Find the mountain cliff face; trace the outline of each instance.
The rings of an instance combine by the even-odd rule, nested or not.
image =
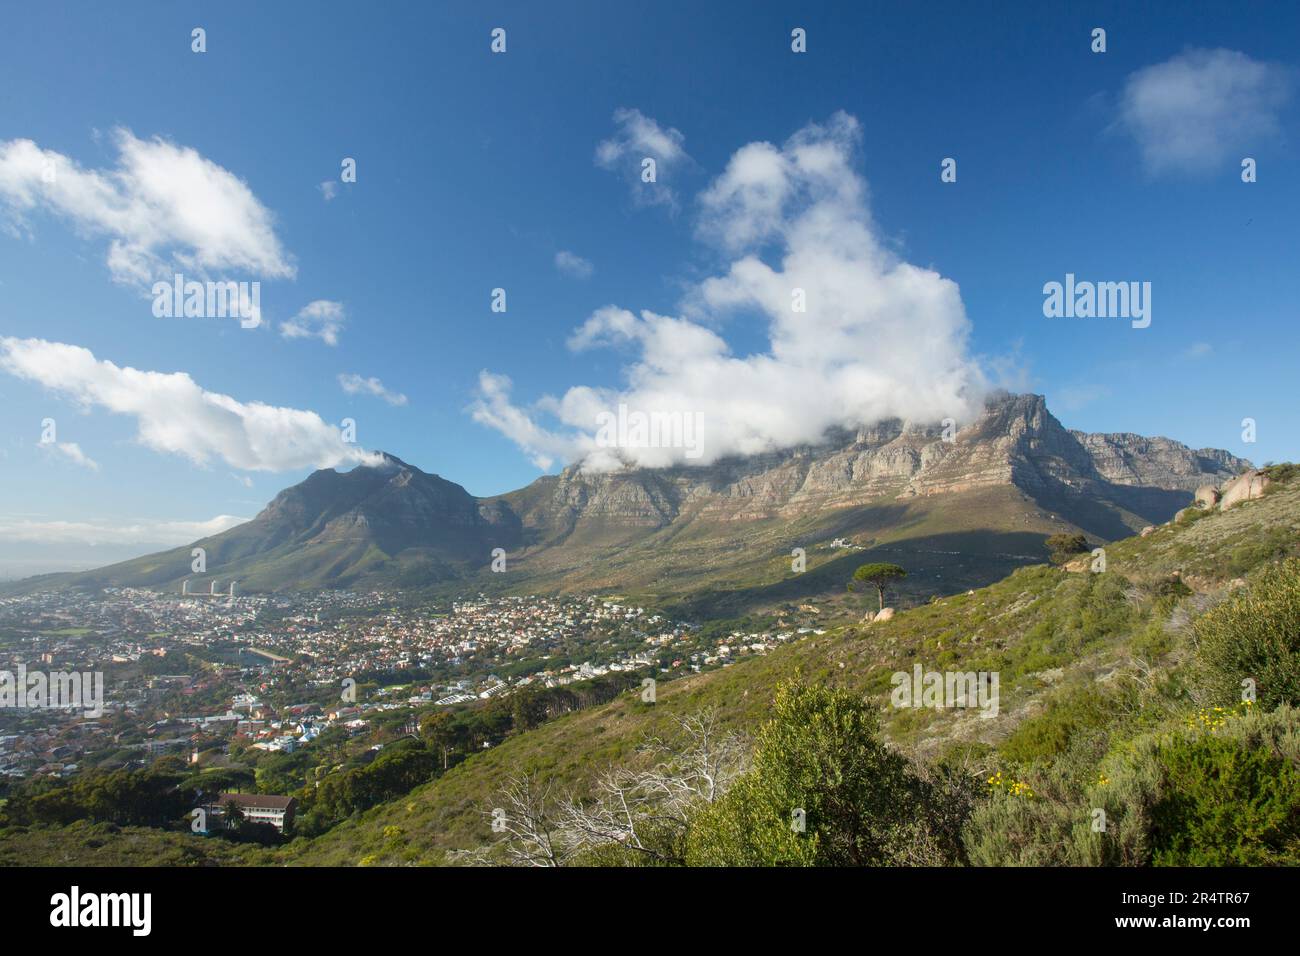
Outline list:
[[[1066,430],[1037,395],[1014,395],[993,399],[979,419],[948,435],[938,426],[915,426],[894,420],[830,438],[825,444],[703,466],[593,474],[572,465],[555,478],[541,479],[527,490],[502,497],[518,508],[523,524],[546,540],[548,536],[578,532],[591,525],[662,528],[687,517],[737,521],[794,516],[886,498],[899,499],[956,494],[1009,485],[1051,506],[1076,498],[1108,503],[1149,520],[1163,520],[1189,502],[1198,485],[1216,483],[1247,468],[1250,463],[1219,450],[1194,451],[1172,440],[1123,434],[1094,435]]]
[[[196,544],[208,552],[208,572],[248,590],[388,584],[409,587],[481,575],[499,547],[541,587],[708,587],[709,576],[769,574],[772,555],[848,533],[875,544],[925,543],[924,553],[953,555],[978,546],[982,556],[1027,562],[1044,534],[1073,528],[1107,540],[1168,518],[1191,501],[1196,487],[1223,482],[1250,464],[1218,449],[1194,451],[1172,440],[1124,434],[1093,435],[1066,430],[1036,395],[1004,395],[991,400],[981,416],[956,431],[895,421],[829,435],[823,443],[699,466],[592,473],[573,466],[505,495],[477,500],[460,486],[385,455],[381,463],[341,473],[325,469],[279,494],[254,520]],[[177,585],[191,575],[189,546],[70,577],[73,584]]]

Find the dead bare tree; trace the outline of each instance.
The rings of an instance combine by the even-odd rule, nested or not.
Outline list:
[[[559,826],[559,804],[553,792],[553,781],[543,779],[536,774],[518,774],[511,777],[498,794],[499,805],[483,812],[490,819],[493,831],[504,835],[497,842],[509,863],[518,866],[556,867],[564,865],[577,849]]]
[[[480,866],[496,860],[519,866],[563,866],[580,853],[616,846],[660,863],[680,862],[680,837],[684,835],[693,809],[721,798],[733,780],[746,769],[749,746],[744,736],[722,730],[715,711],[709,710],[696,715],[672,718],[676,729],[668,737],[649,736],[639,749],[641,759],[636,766],[611,768],[597,778],[586,796],[554,793],[554,782],[534,775],[515,775],[498,794],[498,806],[484,812],[492,821],[499,840],[482,851],[457,855],[455,862]]]
[[[718,799],[747,764],[748,745],[742,735],[721,730],[715,710],[709,710],[697,715],[673,718],[677,730],[671,737],[649,737],[639,751],[655,761],[649,768],[614,767],[599,776],[590,795],[583,799],[568,794],[560,803],[561,825],[575,845],[588,849],[616,845],[660,862],[681,862],[679,848],[693,809]]]

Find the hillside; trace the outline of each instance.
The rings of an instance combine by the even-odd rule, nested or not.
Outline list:
[[[1282,708],[1235,722],[1206,708],[1189,666],[1195,643],[1192,628],[1233,595],[1249,595],[1282,557],[1300,554],[1300,482],[1293,467],[1278,466],[1263,496],[1230,507],[1189,510],[1178,519],[1107,546],[1102,573],[1040,565],[1021,568],[991,586],[902,610],[889,622],[832,627],[731,666],[659,684],[657,703],[644,703],[636,691],[505,736],[495,747],[473,751],[432,780],[340,823],[320,835],[271,850],[143,827],[78,822],[67,826],[19,826],[0,832],[0,861],[103,864],[250,865],[438,865],[457,862],[456,851],[480,849],[494,840],[485,811],[500,803],[499,790],[520,773],[535,773],[559,792],[582,794],[608,768],[640,766],[646,737],[671,733],[674,719],[714,711],[719,728],[751,736],[770,718],[777,687],[797,676],[809,686],[842,690],[879,712],[885,740],[919,766],[948,766],[971,785],[1001,780],[1045,795],[1040,801],[1000,790],[978,803],[971,855],[982,862],[1058,863],[1080,861],[1058,855],[1084,808],[1112,798],[1084,790],[1126,773],[1128,755],[1151,753],[1152,742],[1217,728],[1244,741],[1274,740],[1278,749],[1295,739],[1296,713]],[[918,664],[925,670],[997,671],[1000,676],[999,711],[991,720],[963,710],[899,709],[888,706],[892,675]],[[1290,586],[1300,614],[1299,576]]]
[[[991,399],[982,416],[946,437],[942,428],[894,421],[828,437],[826,443],[695,467],[591,473],[572,466],[509,494],[477,500],[460,486],[393,458],[342,474],[323,470],[281,493],[253,521],[187,546],[80,574],[43,576],[14,585],[9,590],[120,585],[178,589],[186,579],[196,591],[236,581],[243,592],[291,589],[390,587],[525,593],[618,591],[687,615],[723,617],[784,600],[831,596],[841,590],[845,569],[866,559],[902,561],[915,570],[908,587],[916,594],[955,593],[997,581],[1014,569],[1043,559],[1042,541],[1053,533],[1079,531],[1096,541],[1112,540],[1174,515],[1201,485],[1216,484],[1250,464],[1219,450],[1194,451],[1169,439],[1070,432],[1048,410],[1040,395],[1001,395]],[[192,547],[205,548],[208,566],[201,575],[191,572]],[[508,552],[507,574],[488,572],[496,548]],[[791,554],[798,547],[806,554],[807,572],[791,576]],[[834,539],[845,539],[852,547],[831,548]]]
[[[1105,573],[1076,573],[1045,566],[1022,568],[997,584],[900,613],[889,623],[839,628],[724,669],[662,684],[654,706],[631,693],[605,706],[567,715],[470,757],[441,778],[310,841],[297,841],[277,855],[287,863],[324,865],[442,863],[448,851],[482,846],[492,839],[484,813],[513,773],[537,771],[560,787],[582,791],[603,768],[636,759],[636,749],[646,735],[666,733],[672,717],[714,708],[725,726],[750,731],[766,718],[777,683],[793,675],[868,696],[879,704],[887,737],[913,757],[966,753],[978,771],[1003,758],[1055,753],[1054,737],[1063,735],[1063,749],[1076,729],[1112,725],[1134,732],[1168,718],[1167,701],[1142,698],[1140,688],[1177,674],[1188,658],[1190,621],[1251,574],[1282,556],[1300,554],[1300,483],[1293,480],[1229,511],[1196,513],[1143,537],[1131,537],[1107,547]],[[1001,710],[994,720],[955,711],[897,710],[886,706],[890,675],[920,662],[927,669],[999,670],[1001,677]],[[1119,696],[1134,712],[1111,711],[1096,702],[1097,689]],[[1190,594],[1170,585],[1176,573],[1193,588]]]

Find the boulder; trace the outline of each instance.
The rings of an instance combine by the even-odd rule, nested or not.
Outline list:
[[[1142,537],[1146,537],[1152,534],[1156,530],[1154,526],[1146,526],[1141,530],[1140,535]]]
[[[891,620],[895,614],[895,609],[891,607],[887,607],[880,610],[873,618],[874,622],[882,622]]]
[[[1196,506],[1206,509],[1212,508],[1220,501],[1220,493],[1217,487],[1213,485],[1204,485],[1197,488],[1195,495],[1195,502]]]
[[[1257,499],[1262,496],[1271,482],[1267,476],[1259,470],[1251,469],[1228,482],[1223,486],[1218,507],[1221,511],[1225,511],[1239,503],[1245,501]]]

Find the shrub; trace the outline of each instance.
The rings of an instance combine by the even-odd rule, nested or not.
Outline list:
[[[1268,710],[1282,703],[1300,704],[1300,559],[1291,558],[1260,573],[1248,589],[1242,590],[1199,618],[1194,625],[1202,683],[1214,702],[1229,703],[1241,699],[1244,680],[1254,680],[1259,705]]]
[[[962,816],[957,788],[950,781],[926,780],[915,774],[906,760],[879,740],[877,714],[865,701],[845,691],[791,681],[778,688],[772,717],[759,732],[753,766],[721,800],[705,808],[692,821],[687,838],[687,861],[692,865],[730,866],[817,865],[878,865],[945,862],[960,856],[959,825],[951,815]],[[797,811],[802,811],[803,833],[795,825]]]
[[[1076,864],[1073,830],[1078,823],[1079,813],[1071,805],[1055,800],[1047,800],[1014,795],[1002,788],[998,789],[975,809],[963,833],[966,854],[971,864],[978,866],[1056,866]]]
[[[1235,742],[1210,738],[1196,742],[1176,741],[1159,754],[1170,786],[1166,795],[1151,808],[1153,864],[1209,866],[1288,864],[1300,863],[1300,775],[1294,766],[1262,750],[1246,750]]]
[[[1286,706],[1268,714],[1242,705],[1232,711],[1212,708],[1189,719],[1187,727],[1175,732],[1143,737],[1103,762],[1097,783],[1089,790],[1085,804],[1105,810],[1108,829],[1103,834],[1076,830],[1078,855],[1084,864],[1225,866],[1230,865],[1293,865],[1300,862],[1300,713]]]
[[[1051,700],[1045,712],[1022,722],[999,749],[1003,757],[1014,762],[1026,762],[1053,757],[1064,752],[1074,737],[1082,731],[1103,726],[1114,716],[1103,695],[1093,687],[1073,693],[1061,693]]]
[[[1050,553],[1050,559],[1055,564],[1063,564],[1076,555],[1090,550],[1087,538],[1081,534],[1060,533],[1048,537],[1044,542]]]

